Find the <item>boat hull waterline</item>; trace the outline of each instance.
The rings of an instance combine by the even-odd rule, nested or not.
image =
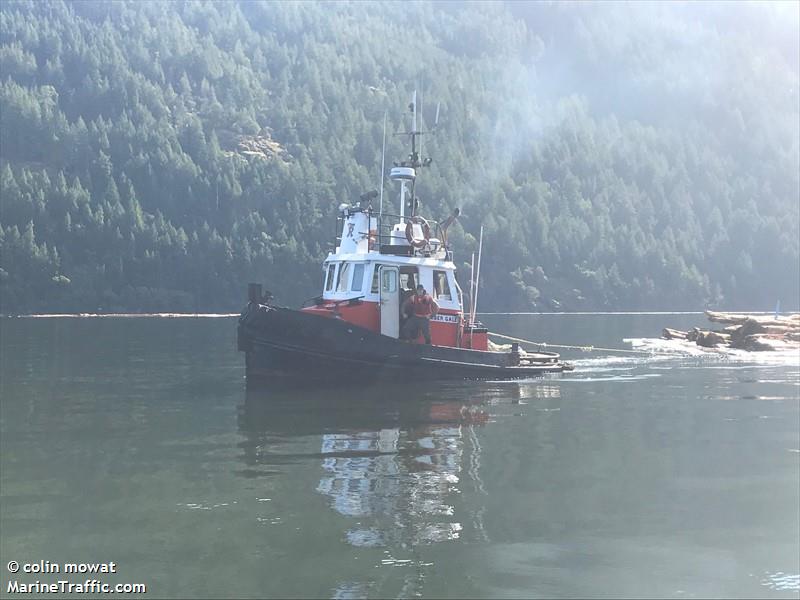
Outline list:
[[[264,304],[249,303],[240,317],[238,328],[238,346],[246,355],[246,374],[248,382],[294,379],[337,382],[346,379],[364,381],[395,379],[457,380],[470,379],[496,380],[528,378],[572,370],[572,366],[559,360],[559,355],[554,353],[521,354],[514,352],[495,352],[411,343],[383,335],[340,319],[323,317],[292,309]]]

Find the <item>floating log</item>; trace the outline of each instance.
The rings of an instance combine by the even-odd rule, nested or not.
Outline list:
[[[778,349],[777,347],[776,340],[757,335],[749,335],[742,340],[740,348],[749,351],[773,351]]]
[[[662,332],[663,339],[678,339],[694,342],[701,347],[712,348],[723,346],[750,351],[770,351],[800,348],[800,312],[786,316],[750,315],[705,311],[710,321],[728,325],[721,331],[711,331],[694,328],[687,332],[666,328]]]
[[[765,333],[775,335],[784,335],[793,332],[798,328],[793,328],[788,326],[782,325],[763,325]]]
[[[752,318],[748,315],[743,315],[732,313],[726,313],[710,311],[706,310],[705,313],[710,321],[714,322],[737,325],[744,323],[747,319]]]
[[[682,331],[668,328],[664,328],[662,332],[662,338],[667,340],[672,339],[680,339],[684,340],[687,339],[687,332]]]
[[[766,333],[765,327],[755,320],[753,319],[746,319],[738,329],[731,334],[731,347],[745,349],[747,344],[746,339],[757,334]]]
[[[731,336],[729,335],[713,331],[709,331],[707,332],[700,332],[696,341],[697,345],[704,347],[714,348],[720,345],[729,343]]]
[[[792,328],[800,328],[800,313],[792,314],[787,316],[759,315],[747,315],[709,311],[704,311],[710,321],[726,324],[735,325],[741,325],[748,321],[754,321],[762,325],[779,326],[786,326]]]

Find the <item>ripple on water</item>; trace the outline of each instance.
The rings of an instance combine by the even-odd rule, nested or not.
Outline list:
[[[766,571],[761,578],[760,583],[767,588],[778,591],[800,591],[800,574],[789,574],[781,571],[773,572]]]
[[[565,377],[562,381],[565,383],[581,383],[604,382],[629,382],[638,381],[661,377],[662,375],[658,373],[648,373],[630,374],[622,373],[618,375],[607,375],[596,377],[587,377],[583,376],[571,377]]]
[[[190,510],[211,510],[230,506],[232,504],[237,504],[237,501],[233,501],[229,503],[225,502],[212,504],[198,503],[178,503],[177,506]]]

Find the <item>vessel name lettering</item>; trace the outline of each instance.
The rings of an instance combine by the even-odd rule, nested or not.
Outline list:
[[[437,314],[439,315],[432,316],[430,320],[435,321],[453,323],[457,323],[459,318],[455,315],[447,315]]]

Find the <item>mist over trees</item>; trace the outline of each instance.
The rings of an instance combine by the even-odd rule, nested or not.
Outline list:
[[[387,112],[389,133],[404,129],[404,110],[414,88],[421,92],[423,120],[431,126],[437,101],[442,103],[438,133],[424,139],[423,154],[435,160],[417,182],[423,215],[442,220],[458,205],[464,214],[450,234],[464,288],[479,228],[485,228],[481,299],[484,310],[699,309],[708,306],[733,309],[797,308],[800,303],[800,78],[797,3],[484,3],[432,2],[407,3],[3,1],[0,7],[0,311],[239,310],[247,281],[263,281],[281,303],[292,304],[320,293],[321,263],[331,246],[336,206],[379,186],[383,117]],[[403,159],[409,150],[403,136],[388,136],[386,161]],[[389,185],[386,198],[398,204]]]

